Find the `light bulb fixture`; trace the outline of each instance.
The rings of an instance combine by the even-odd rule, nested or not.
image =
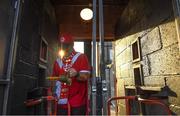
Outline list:
[[[59,50],[59,53],[58,53],[61,58],[63,58],[65,54],[66,53],[62,50]]]
[[[92,10],[88,8],[85,8],[81,10],[80,15],[83,20],[88,20],[92,19],[93,15],[93,14]]]

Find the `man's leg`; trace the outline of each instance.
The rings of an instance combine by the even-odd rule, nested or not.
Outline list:
[[[71,107],[71,115],[86,115],[86,105],[82,105],[84,106],[76,107]]]
[[[57,110],[57,115],[68,115],[68,109],[66,108],[58,107]]]

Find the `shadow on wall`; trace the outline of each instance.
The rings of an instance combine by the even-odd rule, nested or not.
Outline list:
[[[118,20],[117,21],[115,27],[115,38],[122,38],[128,35],[131,35],[141,31],[144,30],[154,27],[163,23],[166,23],[172,21],[174,18],[172,2],[171,0],[134,0],[130,0],[129,3],[122,14],[120,19]],[[132,26],[134,28],[131,30]]]

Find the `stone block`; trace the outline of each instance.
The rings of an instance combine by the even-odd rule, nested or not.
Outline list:
[[[127,37],[126,38],[127,42],[127,46],[131,45],[139,36],[139,33],[136,33]]]
[[[119,55],[120,53],[124,51],[124,48],[125,50],[127,46],[126,39],[120,39],[122,40],[118,40],[115,44],[115,48],[116,52],[115,56]]]
[[[134,78],[132,77],[128,77],[130,78],[124,78],[124,82],[125,84],[124,85],[130,86],[135,85],[134,82]]]
[[[116,73],[116,78],[120,78],[120,69],[115,69],[117,70]]]
[[[163,87],[165,84],[164,80],[165,76],[147,76],[149,77],[144,77],[144,85],[147,86],[158,86]]]
[[[117,59],[121,61],[119,61],[120,63],[120,65],[122,65],[126,63],[125,54],[126,56],[126,50],[124,51],[119,55],[119,59]]]
[[[121,60],[119,60],[121,57],[121,55],[117,56],[116,55],[115,60],[116,66],[120,66],[121,62]]]
[[[125,105],[118,102],[118,115],[126,115],[126,109]]]
[[[120,78],[120,73],[119,72],[121,71],[116,71],[115,76],[117,77],[115,78]],[[117,69],[116,68],[116,70],[117,70]]]
[[[113,53],[115,53],[115,57],[116,57],[121,53],[119,52],[120,46],[119,45],[115,45],[114,48],[115,52]]]
[[[159,26],[160,28],[161,37],[163,45],[163,47],[166,47],[175,43],[178,42],[177,37],[177,35],[175,23],[176,22],[173,21],[166,23]]]
[[[123,65],[122,64],[120,68],[121,72],[121,76],[120,74],[121,78],[126,78],[130,77],[130,72],[131,68],[130,70],[130,65],[131,64],[127,63]]]
[[[124,83],[124,79],[117,79],[117,96],[124,96],[125,94]]]
[[[143,76],[149,76],[150,74],[150,65],[149,67],[150,63],[148,57],[149,56],[144,56],[142,59],[141,63],[142,65],[143,72]]]
[[[171,76],[167,77],[167,83],[168,87],[172,90],[171,91],[176,93],[177,95],[177,97],[171,97],[173,96],[169,97],[169,101],[172,105],[173,104],[180,106],[180,98],[179,100],[180,92],[180,88],[179,84],[180,80],[180,75],[176,75],[178,76]]]
[[[149,54],[149,58],[151,69],[151,75],[157,75],[174,74],[180,74],[180,58],[179,49],[177,44],[174,45],[167,48],[154,53],[150,55]]]
[[[150,32],[146,35],[142,37],[140,41],[141,41],[142,56],[149,54],[162,48],[161,40],[159,32],[159,28],[157,27],[155,28]]]
[[[126,49],[124,58],[126,63],[132,61],[132,56],[131,47],[129,47],[131,46],[127,47],[127,49]]]

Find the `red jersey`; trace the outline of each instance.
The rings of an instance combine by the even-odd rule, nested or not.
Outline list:
[[[69,88],[68,95],[68,100],[72,108],[73,107],[78,107],[86,104],[87,100],[88,89],[87,86],[87,81],[78,81],[76,77],[71,77],[72,79],[72,84],[69,86],[67,87]],[[81,54],[77,56],[78,53],[74,53],[76,54],[70,59],[75,59],[71,66],[71,68],[73,68],[78,72],[85,72],[90,73],[90,66],[86,55],[85,54]],[[57,76],[62,75],[65,71],[64,67],[63,69],[63,64],[64,65],[62,60],[61,59],[57,59],[54,64],[53,71],[53,76]],[[60,66],[61,64],[62,66]],[[74,58],[75,57],[77,58]]]

